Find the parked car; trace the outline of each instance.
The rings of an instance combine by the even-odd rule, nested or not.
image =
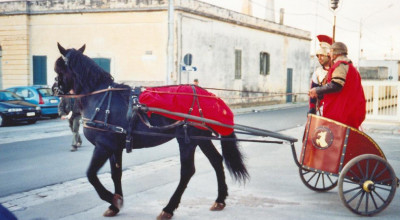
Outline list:
[[[34,104],[24,101],[24,98],[21,97],[12,92],[5,90],[0,90],[0,127],[8,123],[13,122],[22,121],[26,121],[30,124],[36,123],[36,121],[40,118],[41,114],[41,108]]]
[[[60,101],[59,97],[55,96],[54,96],[52,91],[48,86],[34,85],[32,86],[18,86],[5,89],[13,92],[22,97],[28,102],[32,103],[41,107],[42,112],[42,116],[50,117],[53,118],[57,118],[58,116],[58,105]]]

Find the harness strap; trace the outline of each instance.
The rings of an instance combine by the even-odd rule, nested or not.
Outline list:
[[[108,119],[110,112],[110,107],[112,95],[112,91],[109,91],[109,95],[108,100],[107,108],[105,112],[105,119],[104,123],[107,124]]]
[[[219,133],[217,132],[209,126],[203,122],[200,123],[198,122],[197,122],[190,121],[186,123],[188,124],[195,127],[204,127],[202,128],[207,129],[212,132],[215,136],[219,136]]]
[[[126,140],[125,144],[126,152],[129,153],[132,151],[132,147],[131,143],[132,139],[132,131],[133,121],[136,116],[137,112],[138,111],[132,111],[133,107],[134,98],[135,98],[133,89],[131,89],[129,97],[129,101],[127,113],[126,117],[128,121],[128,125],[127,130]]]
[[[193,98],[191,108],[190,106],[188,114],[191,115],[192,111],[193,111],[194,105],[196,102],[197,100],[198,110],[199,108],[199,113],[202,119],[203,117],[203,116],[201,108],[199,104],[199,99],[198,99],[196,90],[194,85],[191,85],[191,87],[193,91]],[[190,141],[190,139],[187,132],[187,118],[185,118],[183,127],[185,135],[185,143],[189,143]]]
[[[116,125],[108,124],[103,123],[105,122],[94,120],[96,121],[91,121],[90,119],[84,118],[83,119],[83,126],[86,128],[88,128],[103,131],[111,131],[115,133],[117,133],[126,134],[126,130],[122,127]]]
[[[109,93],[111,91],[107,91],[104,95],[100,101],[98,105],[98,107],[96,107],[95,112],[90,119],[90,121],[93,121],[95,118],[97,114],[100,110],[100,108],[102,105],[105,99]]]
[[[171,129],[177,127],[186,123],[187,122],[181,121],[177,121],[169,125],[161,126],[155,126],[151,125],[149,121],[145,118],[141,115],[143,114],[137,114],[139,118],[142,122],[144,124],[150,129],[161,130],[166,130]],[[137,111],[137,108],[136,109]]]
[[[195,87],[196,86],[192,85],[192,89],[193,89],[195,95],[195,99],[196,99],[199,111],[200,117],[203,118],[204,118],[203,111],[202,113],[202,108],[201,108],[198,96],[196,96],[196,92]],[[204,120],[202,123],[203,124],[205,124]]]

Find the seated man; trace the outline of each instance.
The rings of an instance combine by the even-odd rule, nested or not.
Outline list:
[[[328,72],[327,77],[327,82],[324,86],[312,88],[309,92],[310,98],[315,98],[322,95],[324,96],[323,101],[323,116],[356,128],[358,128],[365,119],[366,111],[366,102],[361,82],[361,78],[359,73],[352,63],[350,59],[347,58],[347,48],[345,44],[340,42],[335,42],[331,47],[330,54],[333,65]]]

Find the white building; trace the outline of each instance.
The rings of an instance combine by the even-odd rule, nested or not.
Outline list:
[[[363,79],[374,80],[383,80],[396,81],[400,81],[400,61],[398,60],[360,60],[359,69],[361,75]]]

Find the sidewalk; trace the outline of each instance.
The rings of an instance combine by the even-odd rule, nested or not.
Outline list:
[[[389,134],[400,135],[400,123],[383,121],[365,120],[367,121],[364,121],[362,125],[361,125],[364,132],[367,133],[372,133]]]

